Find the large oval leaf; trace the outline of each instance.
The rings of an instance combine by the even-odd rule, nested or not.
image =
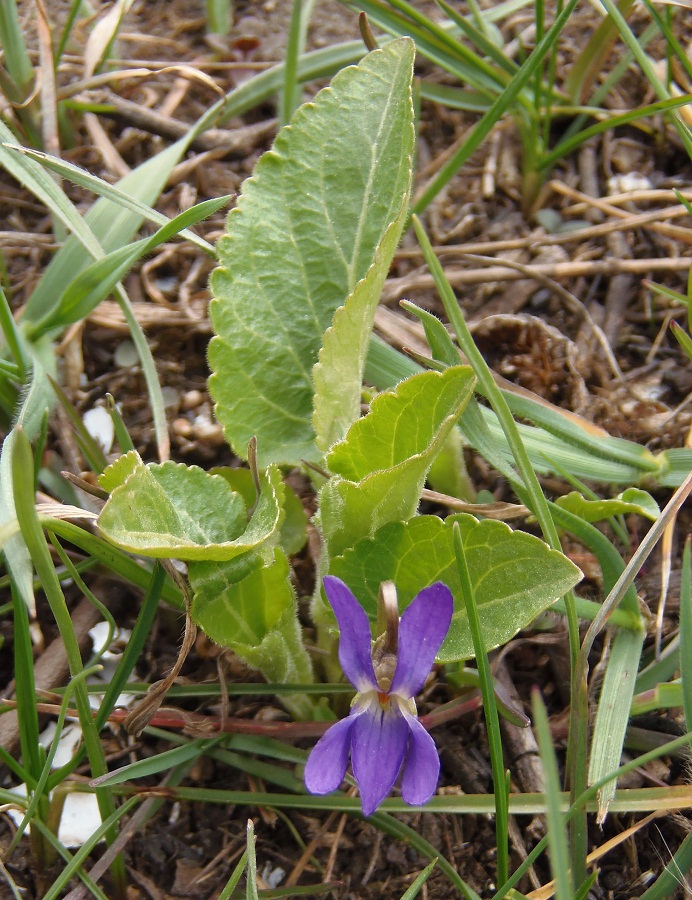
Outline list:
[[[412,108],[410,90],[414,49],[411,41],[403,38],[367,55],[359,65],[342,70],[315,99],[298,110],[291,124],[280,132],[273,147],[260,160],[228,220],[227,234],[217,243],[221,267],[212,274],[211,320],[216,334],[208,349],[211,368],[210,390],[216,402],[216,413],[235,452],[244,456],[250,437],[258,437],[259,466],[319,459],[313,424],[313,368],[331,319],[371,268],[386,231],[399,219],[409,188]]]

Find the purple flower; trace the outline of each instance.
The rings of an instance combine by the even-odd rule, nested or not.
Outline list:
[[[305,786],[310,793],[325,794],[337,789],[344,779],[350,754],[354,776],[360,789],[363,815],[370,816],[393,788],[403,762],[404,770],[401,785],[403,800],[412,805],[425,804],[437,787],[440,765],[435,743],[417,718],[414,696],[421,690],[450,624],[453,610],[453,597],[447,586],[439,582],[421,591],[408,606],[398,622],[398,642],[394,623],[393,652],[378,653],[378,641],[373,648],[367,615],[345,583],[333,576],[325,576],[324,587],[340,628],[339,659],[344,672],[357,692],[349,716],[331,726],[312,750],[305,768]]]

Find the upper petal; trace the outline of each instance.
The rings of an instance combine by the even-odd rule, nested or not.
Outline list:
[[[340,631],[339,648],[338,654],[340,663],[344,672],[351,683],[359,692],[366,692],[377,688],[371,656],[371,633],[370,626],[366,613],[346,584],[337,577],[327,575],[323,580],[325,592],[335,614]]]
[[[410,736],[409,747],[404,766],[404,772],[402,780],[402,796],[406,803],[413,805],[423,805],[430,799],[435,792],[439,778],[440,764],[437,749],[433,739],[416,717],[402,711],[410,730]]]
[[[436,655],[449,628],[453,611],[453,598],[450,590],[443,582],[437,582],[421,591],[411,602],[402,615],[399,626],[398,661],[390,692],[399,694],[406,697],[413,697],[420,691],[432,667]]]
[[[313,748],[308,758],[304,772],[304,780],[306,788],[311,794],[325,794],[338,789],[344,778],[346,772],[351,744],[351,732],[356,720],[356,716],[350,716],[331,726]]]
[[[360,790],[363,816],[370,816],[393,788],[406,751],[409,733],[409,727],[405,719],[394,709],[383,710],[375,697],[369,708],[355,720],[352,737],[352,769]]]

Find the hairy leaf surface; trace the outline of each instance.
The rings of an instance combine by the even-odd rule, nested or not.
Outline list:
[[[359,65],[342,70],[314,101],[299,108],[291,124],[280,132],[272,149],[261,158],[228,219],[227,234],[217,243],[221,266],[212,275],[211,319],[216,335],[210,345],[211,389],[228,441],[242,457],[250,438],[257,435],[260,466],[320,459],[313,422],[313,367],[334,314],[370,270],[385,234],[400,217],[408,194],[410,175],[412,41],[403,39],[367,55]],[[378,278],[385,263],[382,253]]]
[[[120,485],[114,488],[98,520],[99,529],[111,542],[128,551],[154,557],[190,560],[228,560],[259,549],[268,543],[277,540],[282,516],[283,486],[280,473],[274,466],[267,470],[258,502],[249,523],[246,518],[246,508],[242,496],[234,491],[223,477],[206,473],[202,469],[169,462],[158,465],[145,465],[129,454],[104,473],[106,484],[113,483],[121,473],[127,475]]]
[[[345,440],[334,447],[328,457],[328,465],[334,476],[321,488],[319,520],[329,556],[339,555],[362,538],[370,536],[386,522],[407,519],[415,514],[426,475],[438,451],[471,397],[475,379],[469,366],[455,366],[442,373],[425,372],[403,381],[394,392],[381,395],[373,401],[369,414],[355,423],[349,431]]]

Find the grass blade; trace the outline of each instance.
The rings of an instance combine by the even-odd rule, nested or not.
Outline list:
[[[22,341],[8,302],[4,292],[0,285],[0,329],[5,338],[8,349],[12,357],[18,368],[18,377],[22,382],[25,380],[27,368],[27,358],[22,345]]]
[[[401,900],[414,900],[418,895],[421,889],[432,873],[437,864],[437,859],[433,859],[417,877],[401,898]]]
[[[67,161],[52,156],[44,152],[16,145],[7,145],[7,149],[35,160],[43,166],[55,172],[65,179],[119,205],[142,217],[143,221],[149,221],[161,227],[171,221],[168,217],[108,182]],[[180,236],[185,238],[207,254],[213,255],[214,247],[191,231],[185,229],[180,232]]]
[[[231,200],[228,195],[220,198],[201,202],[173,218],[151,236],[117,249],[86,266],[66,288],[59,302],[45,319],[37,323],[31,331],[39,335],[54,329],[60,329],[86,318],[100,302],[108,296],[137,261],[163,243],[178,235],[181,231],[218,211]]]
[[[256,876],[256,860],[254,822],[248,818],[247,827],[247,868],[246,891],[246,900],[259,900],[258,895]]]
[[[206,0],[207,29],[210,34],[217,35],[222,37],[227,35],[230,31],[233,19],[233,0]]]
[[[495,825],[497,856],[497,878],[502,884],[509,876],[509,833],[507,779],[503,758],[503,754],[498,713],[491,672],[472,584],[469,572],[459,525],[454,523],[454,542],[457,564],[472,637],[479,677],[490,752],[494,788],[495,808]]]
[[[478,122],[462,145],[445,163],[438,172],[421,190],[412,207],[412,213],[420,214],[480,145],[503,115],[510,109],[532,77],[536,74],[543,61],[544,57],[551,49],[575,8],[579,0],[568,0],[551,27],[537,44],[533,51],[507,86],[498,95],[482,119]]]
[[[34,462],[30,443],[26,435],[21,429],[14,428],[14,452],[11,459],[11,470],[17,517],[19,521],[22,534],[64,644],[71,676],[76,677],[83,669],[79,646],[67,606],[35,509],[33,478],[27,477],[27,473],[33,473]],[[75,681],[75,697],[89,762],[94,776],[105,774],[107,767],[99,735],[94,724],[86,688],[83,682]],[[112,793],[106,790],[97,792],[99,807],[103,819],[108,819],[115,811]],[[120,856],[112,869],[117,885],[124,885],[124,864]],[[115,835],[109,828],[108,834],[109,842],[114,839]]]
[[[676,895],[682,885],[684,890],[687,884],[685,876],[692,868],[692,834],[687,833],[678,850],[651,887],[641,895],[641,900],[665,900]]]
[[[34,323],[46,317],[52,310],[56,302],[68,285],[92,258],[99,259],[106,253],[128,243],[142,224],[143,216],[116,204],[102,196],[90,209],[84,219],[80,219],[81,231],[88,230],[88,244],[83,237],[78,242],[73,233],[54,257],[28,300],[24,314],[27,321]],[[132,195],[145,204],[151,204],[157,199],[171,172],[187,148],[189,141],[187,136],[149,159],[118,182],[119,190]],[[34,160],[22,159],[25,164],[30,162],[40,170],[44,177],[53,182]]]
[[[308,26],[311,13],[315,0],[293,0],[287,43],[283,90],[281,95],[280,112],[280,122],[281,126],[287,125],[300,102],[300,94],[298,82],[298,61],[303,51]]]
[[[690,546],[691,538],[688,534],[684,547],[682,563],[680,598],[680,669],[681,673],[683,706],[686,724],[689,731],[692,723],[692,566]]]
[[[166,771],[191,760],[196,760],[222,738],[209,739],[200,739],[191,741],[170,750],[164,751],[152,757],[139,760],[119,768],[92,780],[90,784],[95,787],[106,785],[115,785],[140,778],[157,774],[162,771]]]
[[[566,823],[561,810],[559,775],[553,748],[547,713],[540,695],[536,692],[533,698],[533,713],[545,784],[548,845],[550,849],[550,857],[551,869],[555,883],[555,895],[558,900],[573,900],[575,893],[570,870],[570,857],[568,846]]]
[[[111,833],[118,823],[139,801],[139,797],[133,797],[117,809],[113,810],[109,817],[104,820],[98,828],[73,856],[70,862],[63,870],[45,894],[43,900],[55,900],[60,896],[63,889],[77,872],[97,844]]]
[[[228,881],[218,896],[218,900],[229,900],[247,866],[248,858],[248,853],[245,849]]]
[[[640,662],[645,635],[644,628],[637,631],[625,629],[617,633],[613,642],[600,696],[592,738],[588,777],[589,783],[593,783],[616,768],[621,758],[624,740],[630,713],[636,675]],[[599,807],[596,821],[601,825],[607,814],[609,804],[615,796],[616,782],[612,780],[599,791]]]
[[[59,384],[52,378],[48,376],[49,381],[71,423],[77,444],[87,464],[95,474],[101,474],[108,465],[103,449],[87,430],[77,410]]]

